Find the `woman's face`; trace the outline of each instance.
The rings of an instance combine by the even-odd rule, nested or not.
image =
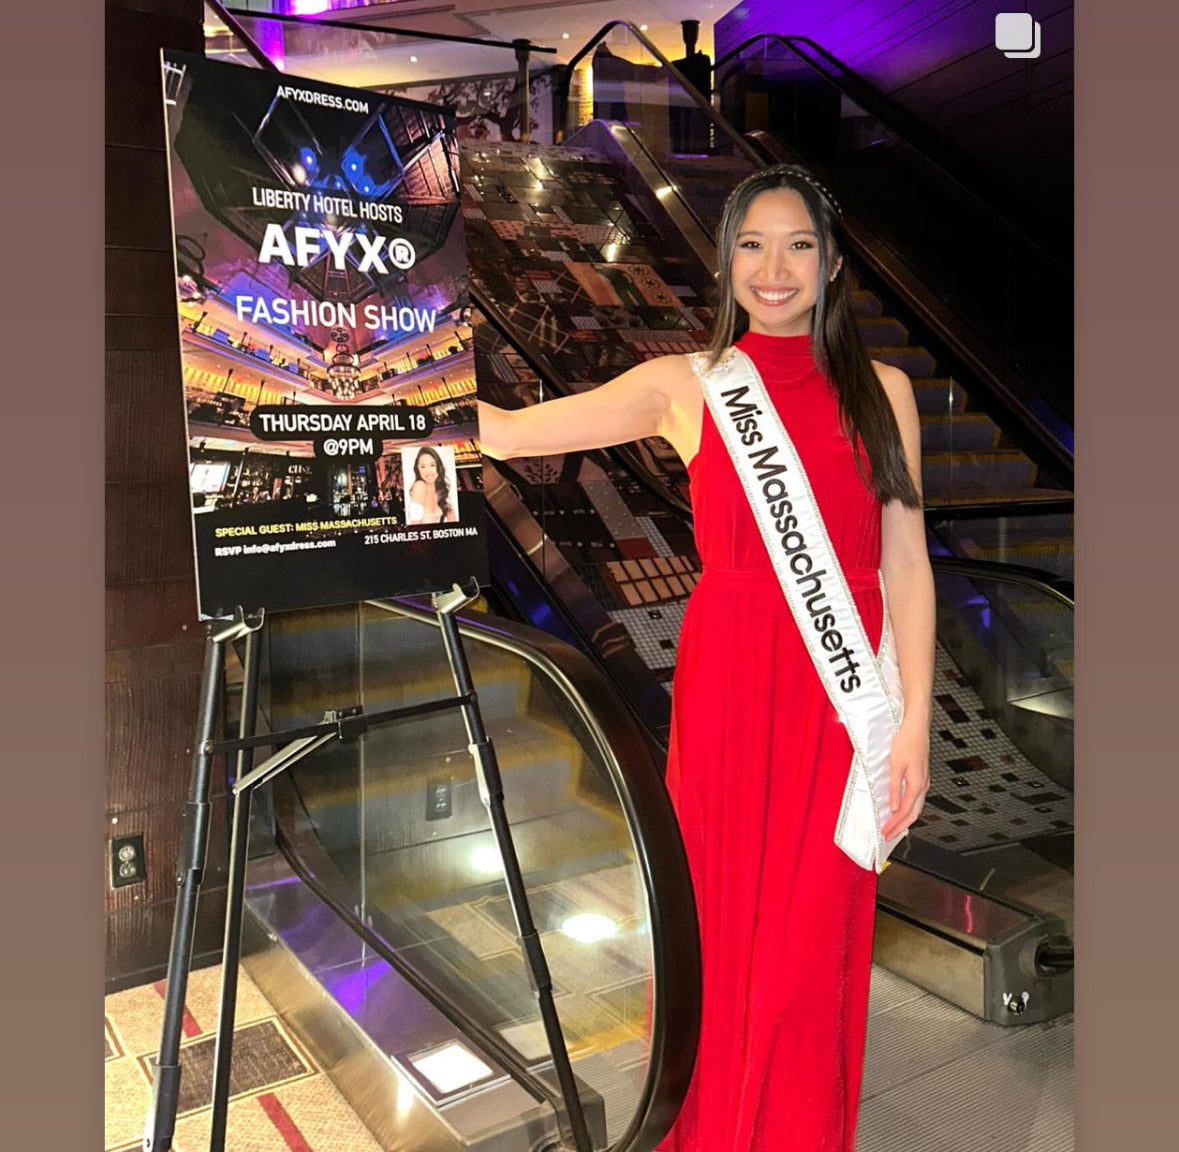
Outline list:
[[[819,270],[818,236],[802,197],[792,189],[776,188],[761,192],[752,201],[739,227],[732,258],[730,274],[735,301],[748,312],[750,331],[768,335],[805,335],[811,332],[813,310],[816,301]]]
[[[418,457],[417,464],[417,469],[419,477],[428,484],[433,484],[437,481],[438,469],[435,460],[431,455],[424,453]]]

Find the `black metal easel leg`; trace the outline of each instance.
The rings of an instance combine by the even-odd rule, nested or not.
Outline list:
[[[234,800],[226,914],[218,1021],[214,1060],[210,1147],[211,1152],[224,1152],[241,948],[245,879],[253,789],[248,788],[238,794]],[[239,736],[243,740],[254,735],[256,726],[260,657],[260,630],[255,630],[246,636]],[[239,782],[250,772],[254,756],[252,748],[243,748],[238,751],[234,779]]]
[[[461,709],[475,763],[481,799],[488,811],[503,864],[508,893],[526,966],[537,1000],[577,1152],[592,1152],[593,1147],[552,993],[552,983],[543,948],[530,911],[527,894],[504,805],[502,781],[493,745],[486,735],[461,638],[453,613],[479,593],[477,583],[473,594],[465,593],[457,584],[451,593],[436,594],[432,599],[440,621],[444,644],[459,696],[468,698]]]
[[[153,1094],[143,1141],[144,1152],[168,1152],[172,1145],[180,1086],[179,1048],[198,903],[208,844],[210,803],[209,799],[216,706],[221,685],[226,644],[257,626],[247,622],[240,609],[233,621],[217,620],[208,626],[196,738],[193,750],[193,763],[177,868],[177,897],[169,956],[163,1021],[159,1054],[153,1065]]]

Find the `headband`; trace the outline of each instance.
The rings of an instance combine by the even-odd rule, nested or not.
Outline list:
[[[842,219],[843,215],[842,208],[828,188],[824,185],[807,170],[801,166],[782,164],[763,169],[746,178],[734,191],[734,196],[744,184],[772,174],[785,174],[804,182],[812,188],[820,197],[826,201],[835,215]]]
[[[804,181],[823,198],[827,201],[831,208],[838,217],[843,218],[842,208],[829,189],[804,169],[793,166],[784,166],[783,170]]]

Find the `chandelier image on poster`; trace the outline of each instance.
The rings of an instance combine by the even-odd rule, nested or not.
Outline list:
[[[190,487],[200,614],[206,618],[229,615],[235,607],[284,609],[446,589],[471,577],[487,582],[481,459],[477,451],[476,388],[454,118],[440,107],[167,51],[163,63]]]

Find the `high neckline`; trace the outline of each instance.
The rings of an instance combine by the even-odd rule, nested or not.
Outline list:
[[[747,331],[736,342],[736,346],[752,359],[764,376],[768,372],[772,380],[794,383],[802,381],[816,370],[810,334],[781,336],[771,335]]]

